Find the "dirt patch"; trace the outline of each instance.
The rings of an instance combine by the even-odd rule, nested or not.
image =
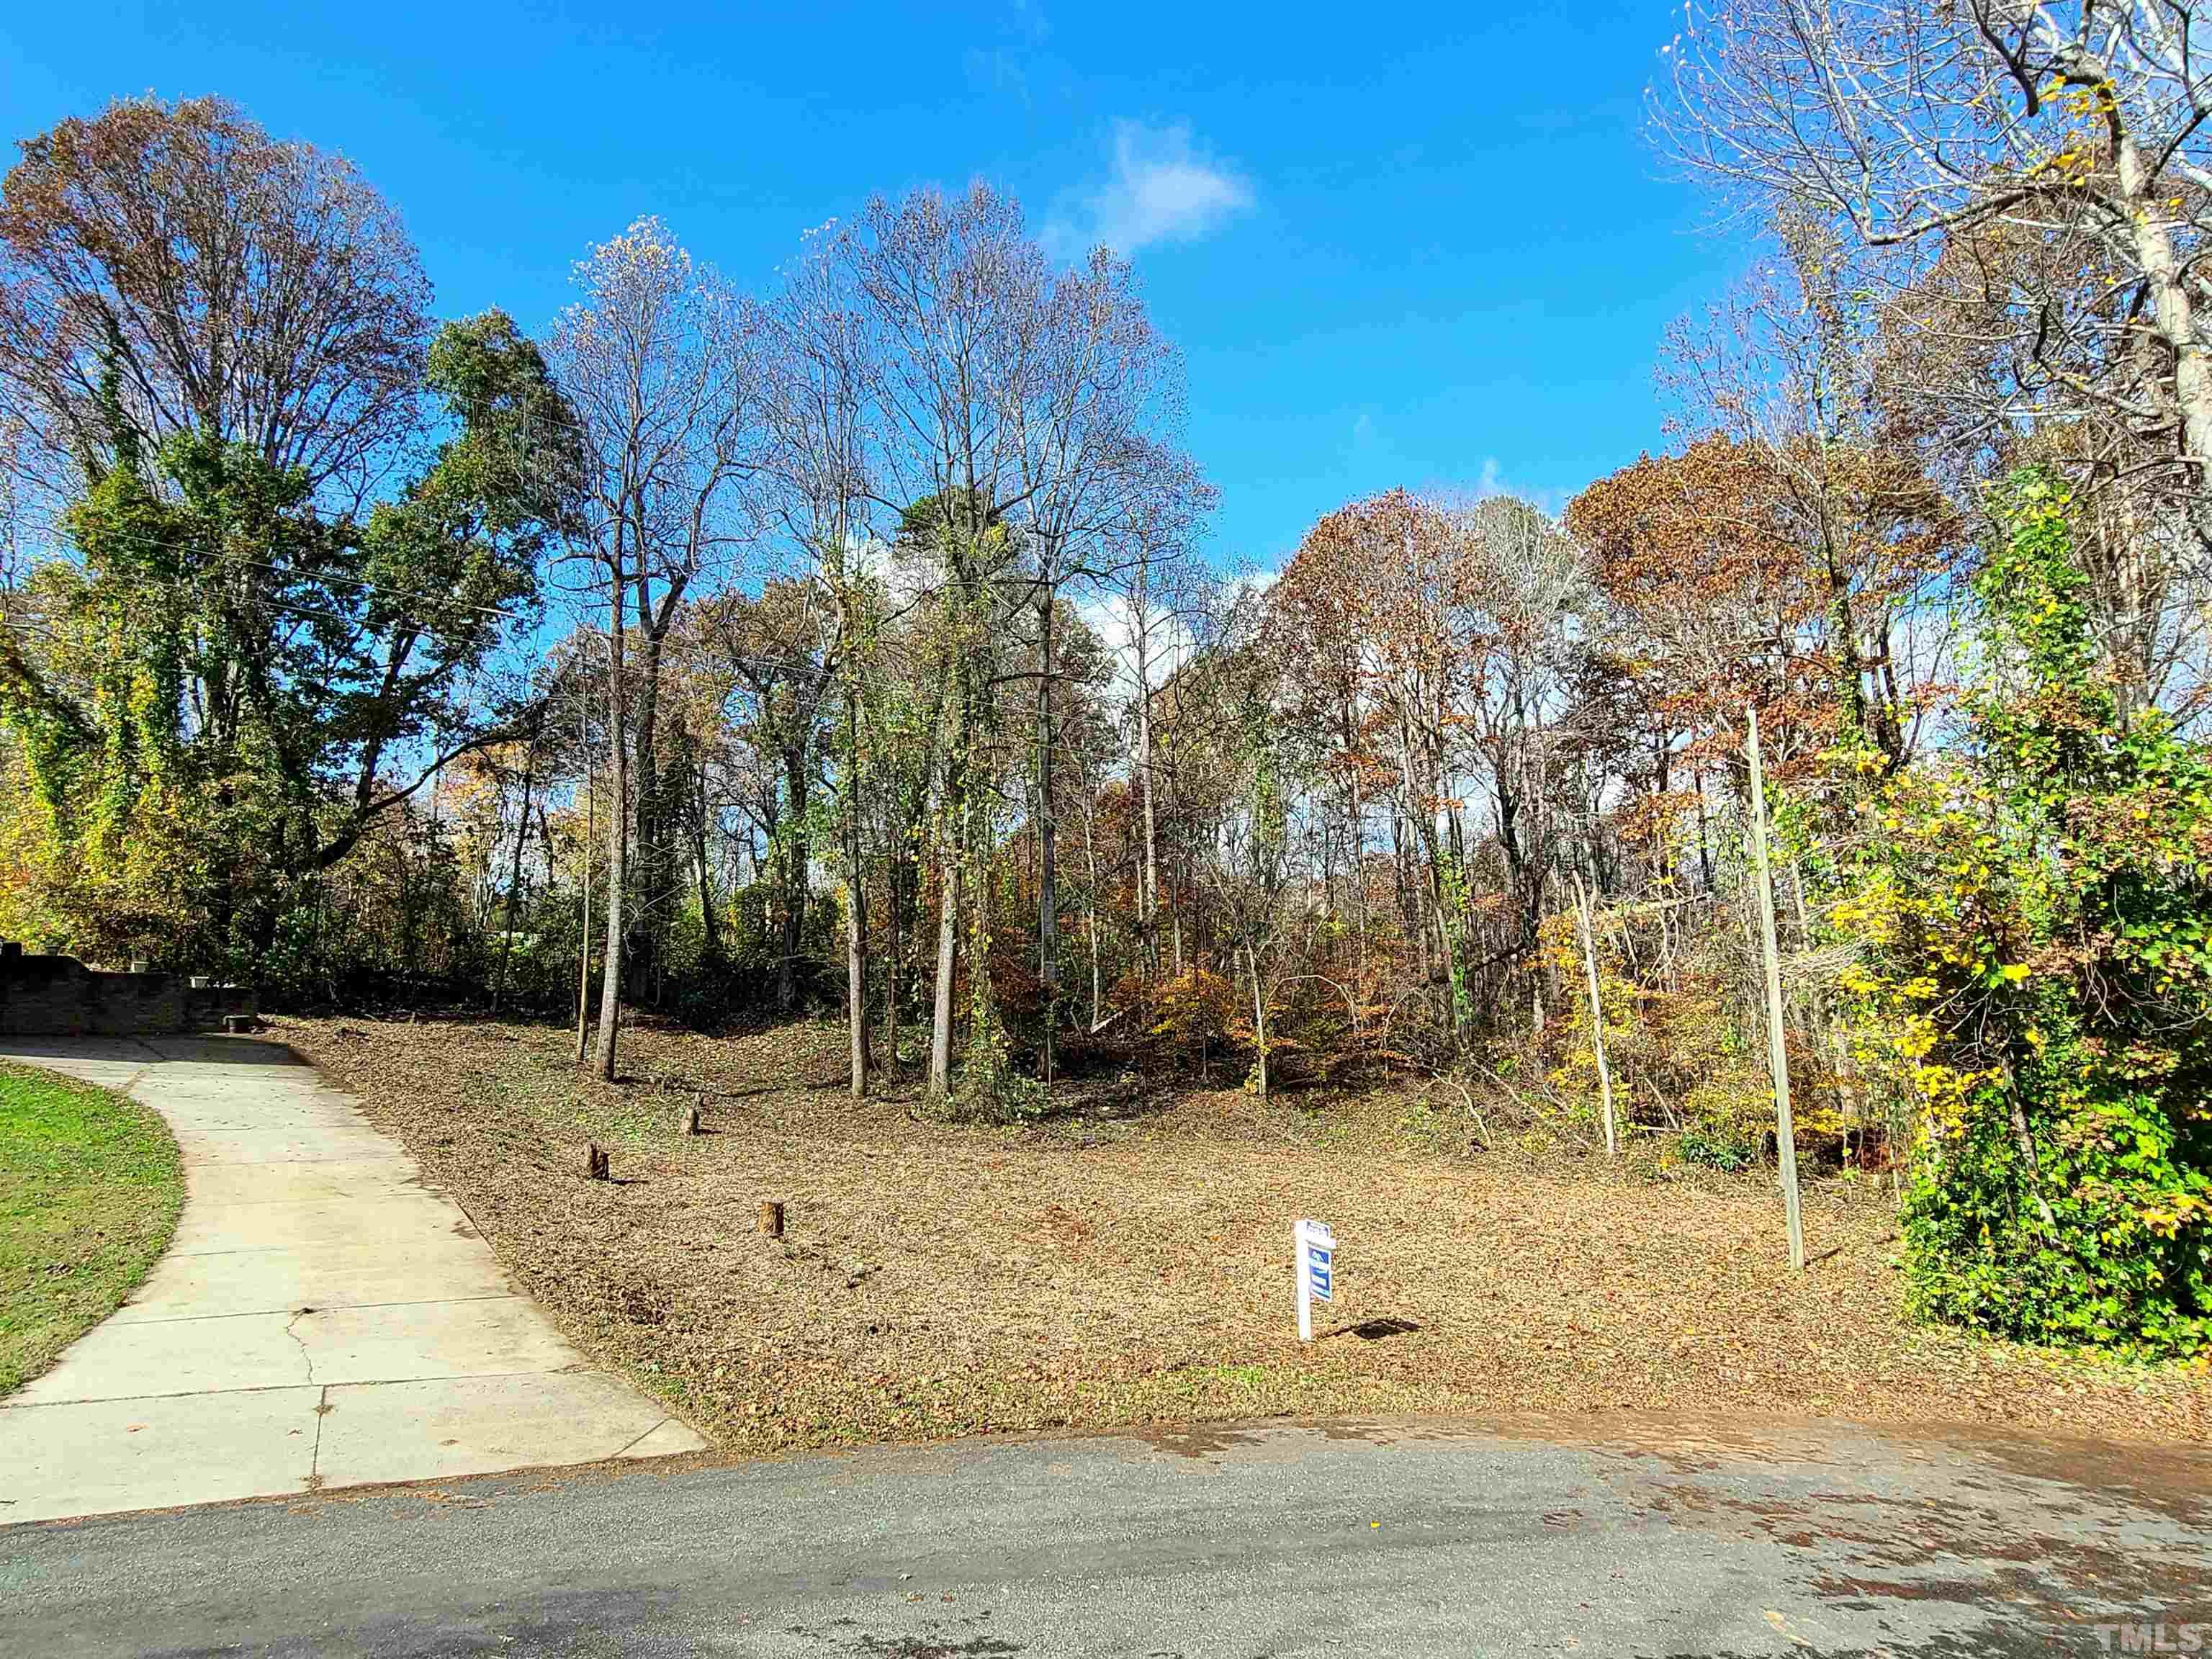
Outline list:
[[[1476,1157],[1425,1150],[1433,1128],[1386,1097],[1310,1107],[1263,1103],[1235,1090],[1157,1097],[1127,1118],[1065,1115],[1040,1128],[951,1127],[915,1119],[909,1094],[852,1103],[840,1087],[842,1028],[804,1024],[726,1038],[645,1030],[626,1035],[626,1084],[611,1088],[578,1077],[570,1033],[520,1024],[284,1021],[277,1033],[343,1085],[460,1200],[508,1268],[586,1350],[629,1372],[728,1448],[752,1450],[1000,1431],[1267,1416],[1650,1411],[1784,1413],[1901,1422],[2018,1425],[2146,1440],[2212,1438],[2212,1385],[2201,1367],[2141,1367],[2046,1354],[1913,1326],[1904,1318],[1887,1192],[1829,1182],[1806,1194],[1807,1231],[1821,1259],[1799,1280],[1781,1260],[1779,1202],[1760,1179],[1659,1183],[1571,1158],[1503,1148]],[[1289,1235],[1300,1214],[1328,1219],[1340,1241],[1338,1304],[1322,1310],[1310,1347],[1294,1340]],[[585,1181],[577,1149],[588,1138],[612,1150],[614,1182]],[[781,1241],[752,1231],[765,1199],[788,1206]],[[678,1133],[694,1104],[708,1133]]]

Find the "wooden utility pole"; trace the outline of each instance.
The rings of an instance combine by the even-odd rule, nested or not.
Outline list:
[[[1758,890],[1769,1043],[1769,1060],[1777,1109],[1778,1156],[1792,1270],[1803,1271],[1806,1261],[1785,1042],[1772,878],[1770,861],[1760,750],[1755,708],[1749,708],[1747,747],[1749,774],[1754,872]]]
[[[1591,1010],[1591,1038],[1600,1083],[1606,1147],[1608,1158],[1617,1155],[1617,1136],[1609,1067],[1604,1045],[1602,1006],[1594,943],[1594,921],[1591,900],[1579,872],[1575,876],[1577,906]]]

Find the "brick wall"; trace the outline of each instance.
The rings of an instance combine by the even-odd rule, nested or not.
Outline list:
[[[251,988],[191,984],[183,976],[164,972],[114,973],[89,969],[72,957],[26,954],[18,944],[0,943],[0,1035],[135,1036],[221,1028],[228,1016],[255,1014],[258,998]]]

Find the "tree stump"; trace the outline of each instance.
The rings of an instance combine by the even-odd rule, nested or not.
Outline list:
[[[701,1108],[694,1103],[684,1109],[681,1119],[679,1133],[687,1137],[698,1136],[702,1132]]]
[[[784,1204],[780,1201],[763,1200],[759,1209],[758,1231],[762,1235],[772,1238],[780,1238],[784,1235]]]
[[[587,1180],[610,1180],[609,1152],[595,1143],[587,1143],[584,1150],[584,1174]]]

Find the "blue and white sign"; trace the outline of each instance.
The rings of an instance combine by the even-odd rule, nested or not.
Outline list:
[[[1302,1341],[1312,1340],[1311,1308],[1313,1301],[1333,1302],[1334,1243],[1333,1231],[1325,1223],[1303,1218],[1294,1226],[1294,1254],[1299,1334]]]

